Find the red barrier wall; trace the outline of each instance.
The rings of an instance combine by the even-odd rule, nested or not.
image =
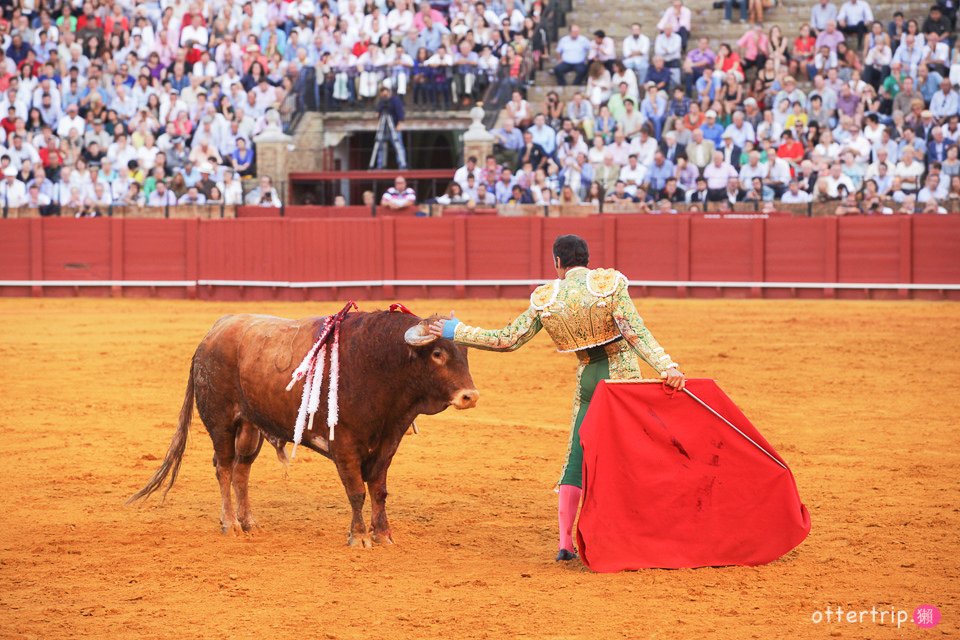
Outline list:
[[[590,243],[593,264],[615,266],[632,278],[637,295],[863,297],[960,297],[960,291],[873,287],[868,284],[960,284],[960,216],[933,216],[862,218],[785,218],[726,220],[681,216],[600,216],[574,219],[513,218],[271,219],[266,218],[197,220],[135,219],[57,219],[0,220],[0,281],[29,281],[24,283],[0,283],[0,295],[144,295],[230,299],[308,299],[525,296],[531,285],[503,283],[508,280],[547,280],[552,276],[551,247],[556,235],[575,232]],[[824,283],[823,287],[764,288],[756,283]],[[40,287],[36,281],[75,281],[61,285]],[[865,283],[853,289],[828,286],[835,283]],[[97,282],[93,287],[77,286],[77,282]],[[148,281],[130,287],[130,281]]]

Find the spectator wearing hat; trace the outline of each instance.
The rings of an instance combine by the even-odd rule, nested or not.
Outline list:
[[[0,203],[5,211],[9,209],[23,207],[27,201],[26,189],[24,183],[17,178],[17,169],[11,165],[7,165],[3,170],[3,180],[0,184]]]
[[[713,143],[715,147],[720,147],[722,142],[722,138],[725,128],[717,122],[718,115],[714,109],[708,109],[705,114],[705,119],[703,123],[700,127],[703,133],[703,137],[707,140]]]

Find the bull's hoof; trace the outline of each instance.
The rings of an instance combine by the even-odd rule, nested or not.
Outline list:
[[[394,543],[391,532],[387,531],[385,532],[374,532],[372,535],[372,539],[374,543],[384,545],[393,545]]]
[[[260,526],[253,517],[249,517],[240,521],[243,532],[248,533],[252,533],[260,529]]]
[[[350,534],[348,538],[348,546],[353,547],[372,548],[373,544],[369,534],[358,535]]]
[[[233,535],[235,536],[242,535],[243,529],[239,521],[235,519],[231,522],[221,522],[221,533],[228,536]]]

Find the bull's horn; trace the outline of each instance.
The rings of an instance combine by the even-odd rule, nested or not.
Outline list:
[[[437,337],[426,332],[425,327],[421,322],[412,326],[405,332],[404,339],[407,344],[414,346],[423,346],[431,343],[435,341]]]

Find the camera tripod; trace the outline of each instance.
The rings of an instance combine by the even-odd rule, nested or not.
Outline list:
[[[383,114],[380,118],[376,134],[374,146],[369,165],[369,169],[378,168],[383,168],[386,163],[387,149],[386,145],[392,143],[397,156],[398,167],[404,171],[407,167],[405,150],[392,118],[389,114]]]

